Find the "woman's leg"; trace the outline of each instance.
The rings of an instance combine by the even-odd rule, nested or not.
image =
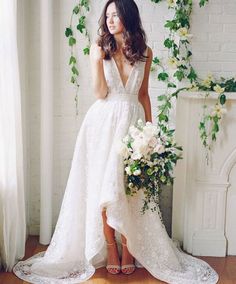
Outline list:
[[[122,246],[122,266],[126,265],[130,265],[130,267],[124,268],[122,268],[122,272],[126,274],[130,274],[135,271],[135,266],[132,266],[133,263],[134,265],[134,259],[133,257],[128,250],[127,246],[126,245],[126,238],[122,235],[121,234]]]
[[[108,265],[107,269],[109,272],[114,274],[119,273],[120,269],[120,264],[119,255],[115,238],[115,230],[107,224],[107,221],[106,210],[103,210],[102,212],[103,224],[103,229],[105,237],[107,244],[107,265]],[[119,267],[109,267],[109,265],[114,265]]]

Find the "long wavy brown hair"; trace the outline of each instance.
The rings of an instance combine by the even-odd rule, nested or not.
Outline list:
[[[124,43],[122,50],[127,60],[132,64],[138,61],[146,61],[147,56],[143,55],[147,47],[146,40],[146,35],[143,28],[138,8],[136,4],[133,0],[108,0],[104,8],[101,16],[99,22],[99,27],[98,31],[99,37],[97,41],[98,45],[101,46],[105,53],[105,59],[109,60],[117,50],[117,45],[114,36],[110,33],[106,23],[106,14],[107,8],[111,3],[115,3],[118,15],[124,27],[123,35]]]

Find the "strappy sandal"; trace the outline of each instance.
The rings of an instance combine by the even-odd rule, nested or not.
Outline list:
[[[108,272],[112,274],[116,274],[120,273],[121,268],[120,265],[107,264],[106,268]],[[108,248],[110,246],[117,245],[115,240],[113,243],[107,243]]]
[[[127,265],[122,265],[121,268],[122,273],[127,275],[131,274],[135,271],[136,267],[134,264],[125,264]],[[127,245],[123,243],[122,242],[122,246],[125,246],[127,249]]]

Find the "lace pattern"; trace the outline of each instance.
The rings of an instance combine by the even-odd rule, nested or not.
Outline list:
[[[147,212],[143,215],[141,214],[142,196],[138,195],[129,198],[125,195],[123,169],[123,162],[117,151],[117,144],[126,134],[130,125],[135,123],[139,118],[144,119],[144,111],[138,100],[138,93],[143,79],[145,63],[140,61],[135,64],[125,87],[122,83],[114,61],[104,61],[104,70],[109,90],[108,98],[98,100],[91,106],[85,117],[77,139],[71,169],[56,228],[50,244],[46,252],[38,254],[29,259],[19,262],[14,268],[14,273],[20,278],[31,283],[39,284],[78,283],[83,282],[91,277],[97,267],[105,266],[106,260],[106,252],[101,213],[103,207],[107,208],[108,223],[119,232],[126,236],[129,250],[140,264],[144,267],[155,277],[168,283],[179,284],[198,284],[203,283],[212,284],[217,282],[218,276],[214,270],[205,262],[185,254],[177,248],[168,236],[157,212]]]

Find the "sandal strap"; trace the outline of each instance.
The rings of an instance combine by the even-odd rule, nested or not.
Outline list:
[[[128,265],[123,265],[121,266],[122,270],[125,269],[131,268],[135,268],[135,265],[133,264],[126,264]]]
[[[110,265],[110,264],[105,267],[108,269],[120,269],[120,265]]]

